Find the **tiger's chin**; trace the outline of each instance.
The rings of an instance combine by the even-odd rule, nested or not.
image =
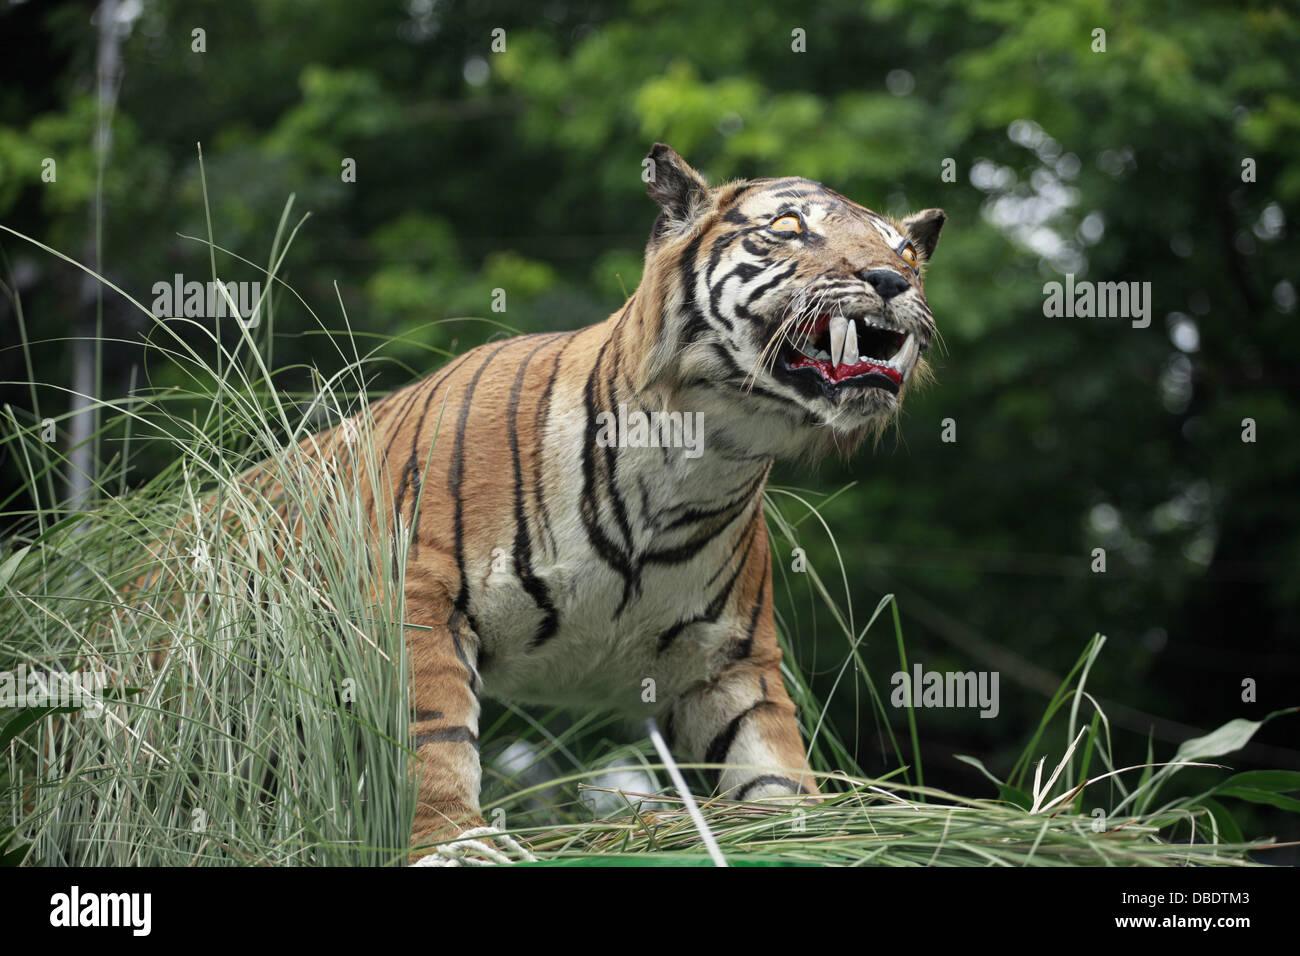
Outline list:
[[[902,393],[904,386],[897,394],[883,387],[864,387],[842,395],[836,404],[817,413],[818,424],[806,430],[803,446],[796,457],[813,465],[831,454],[846,458],[852,456],[865,441],[877,442],[897,420],[902,407]]]
[[[850,457],[868,440],[877,441],[896,423],[908,390],[926,370],[923,360],[912,373],[911,382],[894,391],[884,387],[855,385],[836,391],[832,397],[819,396],[791,401],[784,421],[773,417],[770,405],[750,407],[740,414],[717,418],[731,417],[723,441],[727,451],[737,453],[756,453],[813,466],[828,456]],[[773,373],[781,380],[779,368]]]

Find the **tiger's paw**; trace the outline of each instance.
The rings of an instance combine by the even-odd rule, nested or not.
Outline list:
[[[525,846],[509,834],[490,826],[479,826],[464,831],[453,841],[432,847],[430,852],[411,863],[411,866],[445,866],[449,867],[472,866],[508,865],[521,862],[537,862],[535,855]]]
[[[751,780],[727,794],[727,798],[739,803],[752,803],[760,801],[769,805],[787,804],[792,806],[817,802],[825,797],[817,791],[811,777],[801,778],[795,775],[787,775],[775,773],[766,773]]]

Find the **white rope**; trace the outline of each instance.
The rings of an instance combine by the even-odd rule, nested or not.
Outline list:
[[[411,865],[415,867],[445,867],[507,865],[517,862],[537,862],[537,858],[525,847],[510,835],[490,826],[484,826],[464,831],[455,841],[432,848],[431,852]],[[486,838],[500,844],[518,859],[513,859],[504,852],[479,838]]]
[[[715,865],[719,867],[729,866],[696,804],[653,719],[647,719],[646,724],[647,731],[674,784],[677,789],[690,816]]]

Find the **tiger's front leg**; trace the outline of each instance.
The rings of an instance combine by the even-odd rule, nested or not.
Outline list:
[[[478,640],[462,614],[439,602],[438,606],[412,611],[412,623],[425,626],[408,629],[411,681],[415,713],[413,744],[418,759],[412,770],[420,775],[412,836],[412,849],[451,838],[467,830],[485,825],[479,809],[480,769],[478,733],[480,680],[477,670]]]
[[[796,719],[796,709],[784,685],[779,667],[781,658],[773,623],[766,640],[758,633],[752,655],[730,665],[709,682],[682,695],[671,710],[672,746],[690,761],[727,765],[717,776],[717,792],[732,800],[750,800],[773,795],[818,794],[814,776],[808,771],[805,748]]]

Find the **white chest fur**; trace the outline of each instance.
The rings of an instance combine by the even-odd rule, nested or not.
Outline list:
[[[523,702],[595,707],[637,714],[711,676],[750,623],[748,614],[736,615],[721,598],[733,591],[748,544],[764,533],[761,491],[769,460],[711,455],[689,458],[682,449],[620,448],[596,488],[572,453],[586,437],[579,417],[554,426],[546,444],[556,458],[548,472],[558,477],[547,489],[547,521],[532,525],[531,574],[544,585],[558,625],[541,643],[534,642],[547,614],[524,585],[513,559],[502,552],[478,557],[479,586],[474,589],[474,616],[484,656],[481,669],[486,693]],[[619,550],[613,559],[592,541],[602,536]]]

